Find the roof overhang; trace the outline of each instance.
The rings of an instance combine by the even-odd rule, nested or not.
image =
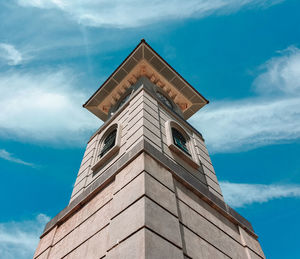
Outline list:
[[[103,121],[107,120],[110,108],[121,98],[122,94],[142,76],[146,76],[152,82],[158,86],[179,106],[183,113],[185,119],[189,118],[200,109],[209,102],[185,80],[161,57],[143,40],[139,44],[121,64],[100,87],[83,106],[86,108]]]

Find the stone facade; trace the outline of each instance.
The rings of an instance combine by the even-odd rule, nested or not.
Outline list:
[[[142,77],[132,86],[133,90],[127,102],[112,115],[91,138],[86,148],[71,197],[69,205],[47,224],[34,256],[35,259],[80,258],[126,258],[130,259],[189,258],[227,258],[252,259],[265,258],[259,243],[250,223],[231,208],[225,202],[202,135],[196,130],[177,112],[172,111],[155,95],[156,87],[147,77]],[[179,128],[185,134],[190,154],[188,155],[172,146],[170,126]],[[104,156],[99,158],[102,140],[112,128],[117,130],[117,139],[114,147]]]

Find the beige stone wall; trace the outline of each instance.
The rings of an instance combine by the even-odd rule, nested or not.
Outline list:
[[[204,201],[184,185],[176,180],[173,174],[147,154],[142,153],[117,174],[112,182],[104,188],[93,198],[60,225],[53,228],[42,238],[36,251],[34,258],[56,259],[61,258],[108,258],[113,259],[117,258],[140,259],[147,258],[151,259],[204,258],[239,258],[254,259],[265,258],[257,240],[245,230],[234,223]]]
[[[203,184],[208,186],[209,190],[218,197],[223,200],[222,193],[204,142],[198,134],[189,124],[175,116],[159,103],[147,92],[143,90],[137,93],[127,106],[108,123],[104,125],[90,141],[87,146],[77,177],[72,194],[70,202],[72,201],[87,188],[113,164],[123,156],[127,152],[139,141],[143,139],[147,141],[161,152],[188,171],[199,181]],[[197,159],[200,163],[200,167],[196,169],[174,152],[170,150],[167,144],[165,123],[170,120],[177,122],[185,131],[191,140],[191,147],[196,155]],[[103,135],[110,125],[115,123],[122,125],[121,148],[115,155],[102,166],[94,172],[91,169],[95,163],[99,150],[98,146]]]

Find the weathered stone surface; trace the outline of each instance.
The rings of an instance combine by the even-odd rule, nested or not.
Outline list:
[[[231,222],[221,214],[192,192],[189,190],[184,186],[178,182],[176,180],[176,194],[180,200],[181,200],[189,206],[203,217],[221,229],[237,241],[241,243],[240,234],[239,236],[238,226]]]
[[[100,258],[105,255],[106,251],[108,235],[108,227],[106,227],[103,229],[87,241],[87,249],[85,254],[83,258],[82,256],[81,259],[85,258],[92,259],[96,259]]]
[[[216,259],[226,259],[231,258],[215,248],[204,240],[196,235],[185,227],[183,227],[183,236],[185,241],[184,248],[184,249],[188,256],[189,256],[194,259],[211,259],[209,258]]]
[[[239,229],[241,237],[242,242],[244,246],[247,246],[253,250],[263,258],[265,258],[264,254],[261,247],[259,243],[255,238],[248,234],[245,230],[240,227],[239,228]]]
[[[49,254],[50,252],[50,248],[49,248],[43,252],[37,257],[34,256],[35,259],[48,259]]]
[[[115,178],[114,189],[114,191],[115,193],[121,189],[121,188],[127,184],[134,178],[144,170],[144,154],[140,154],[135,160],[130,163],[117,174]]]
[[[127,239],[122,242],[108,252],[105,258],[110,259],[144,259],[145,257],[145,230],[144,228],[135,233]]]
[[[111,220],[109,227],[109,231],[108,246],[107,248],[108,250],[139,229],[145,225],[145,197],[140,199],[117,216]]]
[[[175,194],[166,187],[163,185],[158,181],[148,174],[145,174],[145,191],[146,195],[156,202],[164,208],[169,211],[176,216],[178,216],[177,213],[177,207]]]
[[[130,204],[134,203],[134,202],[145,194],[145,173],[142,172],[135,178],[125,186],[116,193],[112,202],[112,210],[111,215],[112,219],[114,217],[129,206]]]
[[[191,209],[183,203],[179,202],[180,219],[182,223],[194,232],[200,237],[216,247],[231,258],[236,258],[243,259],[246,255],[242,245],[233,239],[221,230],[204,218]]]
[[[180,233],[179,224],[178,218],[175,217],[152,201],[147,198],[145,200],[145,222],[146,226],[155,232],[166,238],[166,239],[180,247],[182,247],[181,237]]]
[[[53,242],[53,239],[55,235],[57,227],[55,227],[46,235],[41,239],[35,252],[34,257],[35,258],[43,253],[46,249],[50,247]],[[38,258],[43,258],[41,257],[40,257]],[[45,256],[44,254],[43,256]]]
[[[166,259],[170,258],[171,259],[183,259],[183,254],[182,250],[165,240],[160,237],[147,229],[145,231],[145,258],[148,259]]]
[[[171,190],[174,191],[174,186],[172,174],[163,166],[156,161],[151,157],[149,155],[145,155],[145,171],[150,174],[160,182],[165,185]]]

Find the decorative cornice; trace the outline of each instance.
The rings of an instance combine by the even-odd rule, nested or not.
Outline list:
[[[83,106],[105,122],[109,118],[108,113],[110,109],[122,96],[129,87],[134,84],[141,76],[145,76],[163,90],[180,108],[185,119],[189,118],[196,112],[209,102],[204,97],[186,81],[160,56],[144,41],[141,42],[108,78]]]
[[[183,113],[192,106],[192,102],[189,100],[178,90],[161,75],[154,69],[150,63],[143,59],[137,64],[133,70],[129,73],[127,75],[108,95],[98,106],[99,109],[106,114],[107,114],[111,107],[115,105],[123,95],[126,91],[129,88],[133,85],[143,76],[147,77],[150,81],[162,89],[162,91],[174,101],[182,111]]]

